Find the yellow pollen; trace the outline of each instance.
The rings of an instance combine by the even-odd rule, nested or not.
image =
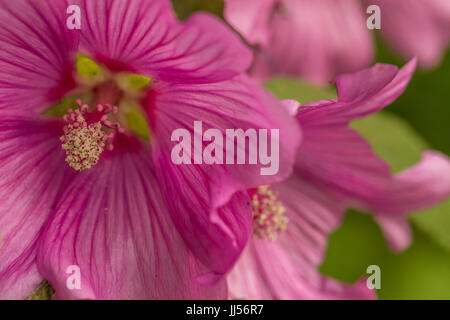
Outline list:
[[[278,235],[286,230],[289,219],[284,215],[285,207],[277,199],[277,195],[267,186],[259,186],[255,194],[253,194],[251,204],[253,208],[253,237],[273,241],[275,241]]]
[[[76,122],[69,124],[65,127],[65,134],[59,139],[63,142],[62,147],[66,153],[66,162],[74,169],[79,171],[88,169],[97,164],[99,158],[105,147],[105,143],[104,139],[105,133],[102,128],[102,124],[99,122],[88,125],[82,115],[78,115]]]

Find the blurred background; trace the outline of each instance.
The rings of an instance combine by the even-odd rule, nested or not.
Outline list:
[[[398,255],[390,251],[379,227],[367,213],[349,210],[341,227],[330,236],[327,256],[320,269],[322,273],[348,283],[352,283],[366,274],[366,267],[373,264],[381,266],[381,289],[376,291],[379,299],[450,299],[450,199],[444,203],[429,210],[412,214],[410,220],[414,233],[414,240],[410,248]],[[383,111],[375,115],[351,124],[358,130],[372,143],[375,151],[391,165],[394,172],[398,172],[417,162],[423,149],[436,149],[450,156],[450,54],[447,50],[442,53],[443,57],[432,66],[417,70],[409,86],[403,95]],[[335,98],[336,94],[332,86],[318,86],[298,77],[278,77],[269,79],[265,83],[266,87],[279,97],[297,99],[303,103],[328,98]],[[374,46],[373,63],[382,62],[402,66],[407,60],[396,53],[384,38],[383,29],[383,7],[381,7],[381,30],[368,30],[373,40]],[[223,18],[224,0],[171,0],[180,19],[185,19],[195,11],[207,11]],[[369,2],[359,3],[365,21],[370,15],[365,12]],[[448,7],[448,0],[433,0],[433,5],[443,4]],[[390,8],[386,15],[395,14],[394,8]],[[418,21],[409,22],[420,26],[420,16]],[[450,28],[442,32],[449,32]]]

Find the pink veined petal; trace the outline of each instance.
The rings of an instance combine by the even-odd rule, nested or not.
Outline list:
[[[0,124],[0,299],[23,299],[29,296],[43,279],[37,270],[36,261],[37,245],[46,222],[50,215],[52,208],[58,196],[62,191],[71,173],[64,164],[64,155],[61,149],[58,137],[59,127],[48,122],[30,121],[17,118],[13,119],[7,119],[3,118]]]
[[[79,4],[83,7],[83,22],[81,47],[83,52],[104,64],[113,71],[127,71],[141,74],[169,82],[192,83],[205,83],[226,80],[246,70],[251,62],[251,52],[243,44],[238,37],[223,24],[218,18],[205,14],[196,14],[183,23],[179,23],[174,16],[169,0],[145,0],[123,1],[100,0],[94,1],[80,0]]]
[[[345,204],[342,200],[327,193],[322,189],[314,184],[304,179],[299,175],[294,173],[289,179],[271,186],[273,190],[277,195],[277,199],[286,209],[285,213],[289,220],[288,227],[286,231],[280,239],[288,238],[292,240],[292,245],[290,250],[294,251],[302,255],[303,259],[308,265],[317,266],[321,263],[325,255],[328,235],[336,229],[341,223],[345,209]]]
[[[19,0],[15,1],[1,0],[0,5],[0,45],[2,49],[0,53],[0,111],[15,114],[31,112],[39,113],[49,107],[50,103],[59,100],[68,91],[73,89],[75,85],[72,74],[73,65],[75,61],[78,42],[78,34],[76,30],[71,31],[66,28],[66,16],[67,5],[64,0],[44,1]]]
[[[345,206],[338,200],[326,194],[322,190],[307,182],[300,180],[298,176],[293,176],[288,180],[272,187],[278,194],[278,198],[286,208],[285,214],[290,219],[286,231],[273,242],[266,240],[252,239],[227,279],[231,298],[261,299],[375,299],[374,291],[367,289],[364,279],[354,285],[344,284],[332,279],[321,276],[317,268],[321,261],[326,248],[328,235],[339,225]]]
[[[56,206],[54,216],[49,222],[41,241],[38,253],[38,269],[56,290],[56,298],[63,299],[213,299],[226,297],[226,287],[223,281],[212,287],[205,287],[198,284],[196,280],[197,276],[207,271],[190,252],[177,232],[160,192],[151,157],[147,146],[130,137],[117,141],[114,151],[104,158],[93,168],[79,174],[74,178]],[[73,265],[79,267],[81,278],[81,288],[70,290],[66,284],[68,277],[67,268]]]
[[[269,23],[272,12],[278,0],[226,0],[225,2],[224,15],[226,19],[238,32],[242,34],[249,43],[256,45],[260,44],[265,46],[269,45],[270,35]]]
[[[173,43],[175,48],[175,54],[158,62],[156,74],[161,79],[169,82],[190,83],[205,83],[222,81],[231,79],[247,70],[250,66],[252,61],[253,55],[250,49],[246,47],[239,37],[235,34],[216,16],[204,13],[195,13],[187,21],[182,24]]]
[[[345,72],[353,72],[369,65],[373,55],[373,46],[371,37],[365,25],[365,18],[363,9],[357,1],[311,0],[283,0],[272,3],[253,1],[229,1],[230,8],[225,12],[225,16],[232,25],[238,30],[252,43],[258,41],[255,60],[251,71],[252,75],[264,80],[271,75],[285,75],[301,77],[320,84],[326,83],[338,74]],[[255,33],[249,34],[249,25]],[[240,18],[245,15],[249,20]],[[247,7],[253,7],[252,11]]]
[[[190,247],[203,263],[217,273],[219,277],[228,271],[244,247],[251,229],[252,218],[250,209],[247,205],[247,196],[240,194],[249,188],[282,180],[290,175],[295,154],[295,146],[299,145],[300,133],[297,125],[285,110],[279,101],[244,76],[229,81],[215,84],[198,86],[172,85],[162,84],[145,102],[152,134],[151,140],[155,151],[153,155],[157,166],[164,197],[169,204],[176,226]],[[257,134],[259,129],[269,129],[268,142],[270,144],[271,129],[279,129],[279,170],[272,175],[261,175],[261,168],[269,165],[249,164],[249,154],[252,147],[258,150],[256,142],[236,151],[234,155],[234,164],[186,164],[175,165],[171,159],[172,148],[179,142],[171,142],[172,131],[183,127],[193,136],[194,121],[202,121],[203,133],[209,128],[218,129],[223,138],[223,145],[213,142],[217,149],[223,151],[223,163],[226,163],[226,129],[254,129]],[[236,164],[237,151],[245,152],[245,164]],[[194,163],[194,149],[202,155],[200,148],[194,147],[190,157],[192,163]],[[203,142],[200,147],[204,148],[212,142]],[[236,147],[236,142],[232,142],[232,146]],[[236,207],[229,207],[231,202]]]
[[[448,1],[436,0],[419,0],[415,1],[403,0],[392,1],[386,0],[372,0],[365,3],[379,6],[381,11],[381,33],[391,46],[407,59],[417,56],[422,67],[428,68],[436,66],[440,61],[450,44],[450,6]]]
[[[386,184],[391,178],[389,166],[377,156],[373,152],[370,145],[354,130],[343,125],[335,125],[323,127],[303,126],[304,141],[299,149],[294,173],[313,183],[319,187],[340,198],[344,198],[353,203],[357,200],[359,206],[372,200],[375,194],[383,193]]]

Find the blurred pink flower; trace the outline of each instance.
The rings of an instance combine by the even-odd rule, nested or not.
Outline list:
[[[436,66],[441,60],[442,56],[450,45],[450,1],[446,0],[398,0],[394,1],[388,0],[364,0],[367,5],[374,4],[379,6],[381,11],[381,34],[394,50],[406,58],[410,58],[417,56],[422,67],[428,68]]]
[[[375,219],[379,222],[393,249],[402,251],[410,242],[411,236],[406,214],[434,205],[450,196],[450,162],[447,157],[437,152],[426,151],[421,162],[401,173],[392,176],[389,166],[373,153],[369,144],[354,130],[348,126],[349,122],[378,111],[391,103],[404,91],[417,65],[414,59],[400,70],[392,65],[378,64],[371,68],[337,77],[335,81],[339,99],[315,102],[300,106],[292,101],[286,101],[286,105],[296,117],[303,131],[303,141],[298,150],[294,173],[287,181],[270,186],[270,192],[265,188],[249,192],[253,198],[256,238],[250,241],[228,278],[230,296],[234,298],[261,299],[359,299],[374,298],[374,293],[368,290],[363,280],[352,286],[338,283],[319,274],[317,267],[322,261],[326,248],[328,235],[339,226],[346,208],[350,206],[373,212]]]
[[[227,0],[224,14],[229,23],[252,45],[256,46],[254,63],[251,69],[251,75],[264,80],[273,75],[286,75],[303,77],[316,83],[326,83],[340,73],[356,71],[369,65],[373,56],[373,44],[366,23],[363,8],[357,0],[336,1],[336,0]]]
[[[284,75],[300,77],[319,84],[326,83],[340,73],[352,72],[368,66],[374,57],[373,32],[368,30],[366,25],[367,13],[361,2],[356,0],[337,1],[333,0],[226,0],[225,19],[254,47],[255,60],[250,72],[254,77],[264,80],[274,75]],[[432,67],[439,63],[450,42],[450,2],[445,0],[394,0],[363,0],[365,5],[379,5],[381,10],[381,34],[397,52],[408,59],[417,56],[422,67]]]
[[[279,181],[290,174],[300,136],[297,125],[276,99],[246,77],[238,75],[250,65],[251,53],[216,17],[198,13],[182,24],[174,18],[169,0],[97,1],[76,1],[83,15],[80,31],[66,29],[66,0],[47,1],[0,0],[0,210],[0,298],[25,298],[45,277],[55,289],[57,298],[124,299],[147,298],[223,298],[227,296],[225,281],[222,277],[232,266],[245,246],[252,227],[251,211],[247,204],[246,189]],[[280,172],[274,176],[260,176],[258,166],[205,165],[177,166],[170,161],[171,132],[178,128],[192,129],[193,120],[203,120],[205,128],[280,128]],[[153,78],[135,102],[141,105],[150,129],[150,142],[140,139],[124,120],[123,100],[137,95],[122,88],[118,79],[124,72],[141,74]],[[75,64],[78,50],[105,68],[106,78],[90,86],[82,82],[76,73]],[[76,93],[83,95],[81,107],[60,118],[46,116],[43,112],[57,102]],[[69,265],[79,265],[81,273],[81,290],[70,290],[66,285]],[[81,139],[84,148],[80,148],[77,139]],[[66,153],[61,147],[61,135]]]

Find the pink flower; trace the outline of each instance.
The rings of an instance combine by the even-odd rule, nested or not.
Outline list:
[[[341,75],[335,81],[338,92],[338,99],[305,104],[297,108],[294,102],[288,100],[286,104],[295,116],[302,128],[304,140],[298,150],[294,173],[287,181],[249,192],[253,197],[255,238],[250,241],[243,254],[228,278],[228,283],[231,297],[253,299],[359,299],[374,298],[374,293],[365,287],[365,280],[352,286],[342,284],[318,274],[317,267],[321,262],[326,249],[328,235],[340,224],[345,209],[350,206],[373,212],[376,220],[380,223],[392,247],[397,250],[404,249],[410,242],[410,231],[405,214],[431,206],[449,197],[450,193],[450,159],[437,152],[426,151],[421,162],[409,169],[396,175],[392,175],[388,165],[373,153],[368,143],[354,130],[348,127],[349,122],[376,112],[393,102],[405,89],[415,69],[416,61],[412,60],[400,70],[391,65],[378,64],[371,68],[354,73]]]
[[[340,73],[353,72],[368,66],[374,57],[373,31],[369,31],[366,25],[366,8],[370,5],[379,5],[381,12],[381,34],[397,52],[408,59],[417,56],[422,67],[429,68],[438,64],[450,43],[450,3],[444,0],[419,0],[415,1],[403,0],[365,0],[361,3],[356,0],[339,1],[328,0],[226,0],[225,18],[255,49],[255,61],[250,71],[253,76],[263,80],[273,75],[284,75],[301,77],[320,84],[326,83]]]
[[[392,1],[386,0],[364,1],[368,5],[374,4],[379,6],[381,11],[381,34],[394,50],[406,58],[410,58],[417,56],[421,65],[426,68],[435,67],[441,60],[442,56],[450,44],[450,2],[445,0],[418,0],[414,1],[402,0]]]
[[[204,14],[196,14],[182,24],[175,20],[168,0],[107,1],[78,1],[82,14],[81,31],[66,29],[67,1],[14,1],[0,0],[0,201],[0,298],[25,298],[45,278],[54,287],[58,298],[122,299],[145,298],[223,298],[227,296],[226,285],[222,277],[232,266],[242,251],[251,232],[252,220],[246,189],[279,181],[290,174],[300,136],[296,124],[276,99],[240,73],[250,65],[251,53],[217,18]],[[227,128],[280,128],[280,170],[276,176],[260,176],[260,165],[174,165],[170,160],[171,132],[179,127],[192,131],[193,120],[202,120],[205,128],[217,128],[223,132]],[[87,80],[75,72],[77,50],[103,67]],[[149,136],[145,140],[127,119],[129,108],[140,111],[149,126]],[[46,110],[56,103],[69,104],[75,97],[80,99],[75,109],[60,117],[48,116]],[[70,290],[66,284],[68,267],[73,265],[80,267],[81,290]],[[128,87],[127,77],[131,73],[151,77],[153,81],[137,90]]]
[[[365,9],[355,0],[342,1],[328,0],[227,0],[224,15],[228,22],[247,39],[250,44],[256,46],[254,63],[251,69],[251,74],[257,78],[265,79],[272,75],[286,75],[302,77],[317,83],[326,83],[337,75],[344,72],[352,72],[365,67],[371,62],[373,54],[373,46],[363,13]]]

